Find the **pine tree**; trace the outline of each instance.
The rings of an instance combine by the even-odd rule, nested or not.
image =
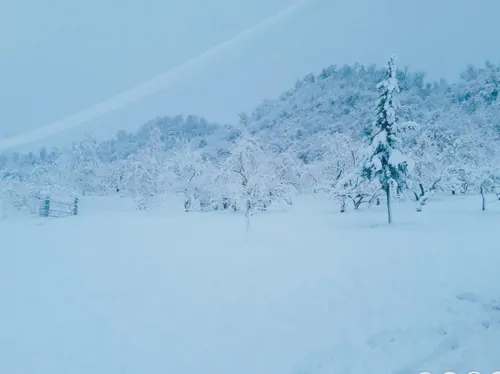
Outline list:
[[[396,75],[397,69],[394,56],[389,61],[387,71],[384,80],[378,84],[379,96],[377,103],[377,117],[374,125],[375,129],[372,138],[368,156],[363,166],[362,176],[369,180],[377,180],[381,189],[385,192],[387,203],[388,221],[390,225],[392,221],[391,198],[391,190],[395,187],[398,194],[408,187],[409,181],[408,175],[413,165],[413,161],[401,153],[400,146],[398,120],[396,113],[397,106],[396,97],[399,91]]]

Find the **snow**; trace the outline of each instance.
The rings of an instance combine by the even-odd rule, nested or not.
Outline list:
[[[498,280],[499,251],[495,244],[500,205],[492,201],[487,212],[480,212],[480,196],[432,196],[423,213],[415,213],[413,203],[395,204],[395,224],[386,226],[383,206],[338,215],[331,202],[320,197],[302,196],[292,206],[251,217],[250,231],[245,233],[244,216],[228,213],[183,213],[182,202],[167,201],[165,207],[147,211],[135,211],[130,200],[107,198],[81,198],[81,216],[62,219],[7,219],[0,221],[0,236],[3,246],[0,256],[0,372],[52,374],[81,373],[183,373],[226,374],[373,373],[465,372],[475,370],[486,374],[498,369],[498,339],[500,332],[500,298]]]
[[[371,166],[373,167],[373,171],[376,172],[382,170],[382,164],[379,153],[378,155],[377,153],[376,155],[374,155],[371,161]]]
[[[387,147],[388,147],[387,142],[388,135],[386,130],[379,130],[379,131],[373,138],[371,148],[375,153],[380,146]]]
[[[407,156],[402,154],[401,150],[395,149],[391,149],[391,150],[388,162],[394,167],[396,167],[400,165],[407,165],[408,172],[411,173],[414,167],[414,161]]]

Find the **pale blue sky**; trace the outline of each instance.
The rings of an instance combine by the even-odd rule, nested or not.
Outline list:
[[[181,0],[89,0],[77,2],[62,0],[19,0],[3,3],[0,17],[0,136],[19,133],[63,118],[155,76],[219,43],[291,4],[293,0]],[[377,0],[312,0],[312,5],[304,12],[274,26],[222,56],[182,83],[93,122],[81,128],[109,134],[119,128],[132,129],[154,116],[195,113],[217,121],[233,121],[241,110],[250,109],[265,97],[273,97],[294,84],[295,80],[310,72],[317,72],[323,67],[333,63],[369,62],[384,63],[392,52],[398,53],[400,64],[425,70],[431,78],[445,77],[449,80],[455,79],[468,62],[479,64],[485,60],[500,61],[498,42],[500,24],[494,20],[500,13],[500,1],[496,0]]]

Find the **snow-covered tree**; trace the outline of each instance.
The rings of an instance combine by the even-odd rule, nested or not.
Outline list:
[[[155,195],[165,193],[168,185],[167,170],[165,162],[165,154],[161,138],[161,133],[157,125],[152,127],[147,144],[135,153],[129,156],[126,160],[124,171],[120,176],[122,184],[128,192],[132,194],[137,204],[138,209],[147,209],[149,198]]]
[[[272,168],[269,162],[269,158],[265,151],[252,136],[246,133],[241,135],[235,144],[231,154],[225,162],[222,171],[225,180],[228,184],[228,194],[235,198],[237,209],[243,211],[245,215],[247,229],[249,228],[250,216],[260,210],[264,209],[269,205],[273,198],[271,188],[273,184],[271,172]]]
[[[6,172],[0,171],[0,216],[6,217],[5,216],[8,210],[14,209],[20,211],[24,211],[32,214],[36,213],[39,205],[39,198],[43,189],[41,185],[28,178]]]
[[[476,170],[477,181],[479,192],[481,196],[482,200],[482,211],[486,211],[486,196],[493,192],[497,192],[497,190],[500,174],[500,168],[493,166],[489,159],[484,161]]]
[[[218,197],[214,189],[215,167],[208,154],[205,154],[201,149],[194,147],[189,143],[185,143],[181,149],[171,153],[171,158],[170,167],[175,178],[174,189],[176,193],[182,193],[184,197],[184,207],[186,211],[197,209],[219,209],[219,204]]]
[[[332,197],[333,197],[340,201],[341,211],[343,214],[347,209],[346,201],[351,201],[354,209],[357,210],[364,202],[370,206],[375,203],[378,204],[380,195],[380,190],[376,184],[369,180],[358,175],[352,174],[339,181],[336,187],[333,191]]]
[[[306,150],[313,160],[311,163],[304,165],[304,170],[302,174],[303,182],[310,185],[314,193],[318,192],[322,192],[330,195],[335,194],[341,180],[343,180],[347,177],[356,178],[352,173],[359,164],[359,151],[361,143],[346,134],[341,134],[336,132],[332,133],[331,132],[318,134],[312,137],[305,145],[297,144],[295,148]]]
[[[379,201],[380,190],[374,182],[363,177],[360,172],[361,162],[363,161],[360,156],[360,145],[356,143],[343,141],[344,145],[340,149],[343,153],[335,155],[336,161],[336,168],[331,172],[329,177],[330,183],[327,188],[331,197],[339,201],[341,208],[341,213],[346,212],[347,208],[347,201],[351,201],[354,209],[357,210],[364,203],[371,205]]]
[[[65,185],[65,177],[61,178],[61,175],[56,171],[57,166],[49,163],[44,163],[35,166],[29,176],[29,180],[37,189],[42,190],[48,193],[53,194],[63,193],[74,194],[78,192],[76,190]]]
[[[74,181],[74,188],[82,195],[90,195],[99,194],[101,189],[100,182],[102,178],[101,174],[102,170],[102,163],[98,153],[98,141],[89,133],[87,133],[84,140],[78,143],[73,144],[71,159],[70,163],[73,169],[71,173]]]
[[[107,173],[104,182],[107,188],[107,192],[112,195],[119,194],[126,197],[127,189],[126,181],[125,179],[128,168],[127,164],[127,160],[114,160],[108,164]]]
[[[275,154],[270,154],[271,178],[269,187],[272,200],[276,200],[281,199],[291,206],[292,204],[292,196],[300,191],[301,187],[301,169],[302,163],[290,149]]]
[[[396,99],[399,89],[396,77],[396,69],[395,57],[392,57],[389,61],[385,79],[378,84],[379,96],[377,104],[377,118],[374,124],[375,129],[368,152],[367,158],[363,166],[362,176],[369,180],[377,179],[381,189],[385,192],[388,216],[388,222],[392,223],[391,196],[391,190],[395,190],[398,194],[408,187],[410,179],[409,174],[413,165],[412,160],[401,152],[400,140],[398,137],[400,130],[396,113],[397,106]]]

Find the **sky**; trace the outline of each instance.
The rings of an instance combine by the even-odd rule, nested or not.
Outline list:
[[[494,16],[500,14],[500,1],[438,0],[403,1],[399,0],[310,0],[308,6],[287,18],[278,20],[264,30],[231,47],[173,85],[144,99],[71,130],[65,135],[78,136],[89,130],[100,136],[112,136],[118,129],[133,130],[156,116],[183,114],[198,114],[210,120],[229,123],[235,122],[239,112],[250,110],[264,98],[273,98],[294,85],[296,80],[311,72],[318,72],[328,65],[354,62],[384,64],[392,53],[397,53],[400,64],[426,72],[429,79],[445,78],[450,81],[455,80],[468,63],[482,64],[486,59],[500,63],[500,49],[497,42],[500,26]],[[61,0],[19,0],[3,4],[0,19],[0,137],[7,137],[38,128],[76,113],[159,75],[232,37],[292,4],[294,0],[181,0],[119,0],[72,2]]]

